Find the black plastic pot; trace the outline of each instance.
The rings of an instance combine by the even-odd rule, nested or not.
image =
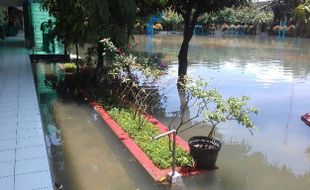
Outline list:
[[[221,142],[215,139],[206,137],[207,136],[194,136],[189,139],[188,142],[190,149],[190,153],[196,163],[196,167],[202,169],[206,169],[210,170],[218,168],[215,166],[218,155],[218,154],[221,148]]]

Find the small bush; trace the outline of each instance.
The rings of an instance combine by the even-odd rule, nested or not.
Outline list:
[[[74,63],[66,63],[65,62],[64,67],[65,72],[75,72],[77,68],[76,64]]]
[[[107,111],[117,122],[120,126],[135,142],[147,155],[153,162],[158,168],[165,169],[171,167],[172,161],[171,151],[169,149],[169,142],[168,137],[160,139],[156,141],[152,141],[151,137],[157,136],[160,132],[158,128],[152,124],[148,123],[142,127],[143,126],[139,126],[139,119],[128,109],[120,109],[115,107]],[[193,166],[194,162],[188,153],[184,150],[177,146],[176,151],[176,166]],[[142,115],[137,117],[143,117]]]

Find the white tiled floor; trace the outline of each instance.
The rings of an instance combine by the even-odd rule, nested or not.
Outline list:
[[[14,189],[14,176],[9,176],[11,177],[1,178],[0,179],[0,184],[1,188],[6,189],[10,189],[8,190]]]
[[[39,108],[37,100],[34,82],[32,74],[31,65],[27,51],[21,47],[14,47],[11,41],[7,48],[5,42],[0,42],[0,189],[7,190],[53,190],[52,180],[41,121]]]

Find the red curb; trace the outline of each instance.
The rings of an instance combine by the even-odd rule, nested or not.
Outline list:
[[[103,107],[98,104],[85,90],[80,89],[81,93],[88,102],[98,113],[101,117],[117,136],[126,147],[143,167],[152,177],[155,181],[159,182],[163,180],[167,173],[171,171],[171,168],[165,169],[161,169],[155,166],[154,164],[142,150],[113,119],[106,111]],[[153,117],[149,115],[145,115],[148,121],[154,125],[158,127],[161,132],[167,132],[167,127],[159,122],[158,120]],[[187,172],[183,172],[180,167],[176,170],[181,173],[182,176],[194,175],[206,172],[206,170],[196,170]],[[177,136],[176,139],[176,143],[181,147],[188,151],[189,149],[188,144],[184,140]]]

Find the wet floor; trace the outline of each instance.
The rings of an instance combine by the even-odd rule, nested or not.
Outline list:
[[[310,129],[300,119],[301,115],[310,111],[310,102],[306,101],[310,94],[310,53],[309,40],[305,39],[300,40],[288,38],[283,41],[272,37],[267,39],[253,36],[249,37],[194,37],[191,44],[189,55],[190,65],[187,72],[193,76],[199,75],[208,80],[225,96],[237,96],[246,95],[251,97],[251,104],[256,105],[260,110],[259,115],[253,119],[257,127],[251,136],[248,130],[231,123],[220,126],[217,136],[224,142],[217,164],[219,169],[208,173],[196,176],[183,178],[184,183],[172,189],[255,190],[267,190],[294,189],[305,190],[310,187]],[[85,102],[78,98],[65,98],[60,96],[50,87],[52,82],[44,82],[46,78],[50,81],[61,78],[56,74],[57,68],[52,65],[37,64],[37,80],[41,103],[41,109],[45,116],[45,123],[51,133],[58,131],[53,139],[54,165],[57,179],[68,189],[171,189],[165,185],[156,185],[118,141],[111,131],[105,128],[103,123],[88,106]],[[137,47],[144,51],[155,52],[163,52],[166,56],[163,60],[171,62],[166,75],[174,81],[177,70],[176,59],[182,36],[157,36],[150,38],[143,36],[136,36]],[[167,124],[180,108],[180,102],[176,88],[168,92],[162,104],[161,112],[156,113],[157,118]],[[185,139],[197,134],[208,134],[207,128],[196,128],[180,135]],[[165,76],[163,82],[169,79]],[[192,115],[194,110],[189,110]]]

